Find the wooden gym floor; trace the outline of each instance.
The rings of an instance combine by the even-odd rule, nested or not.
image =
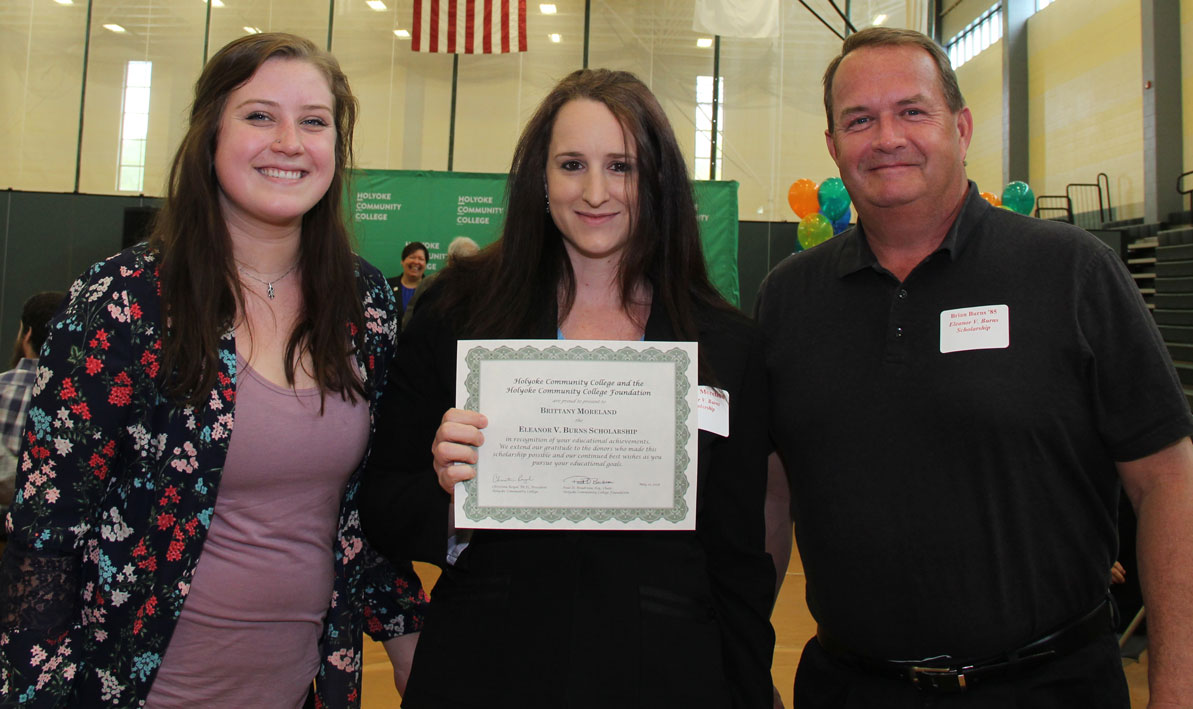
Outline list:
[[[788,709],[792,707],[791,693],[794,674],[803,647],[815,631],[815,624],[807,609],[804,598],[804,577],[798,558],[793,558],[784,582],[772,619],[776,634],[776,645],[772,669],[773,678]],[[366,638],[363,660],[364,684],[362,692],[362,709],[390,709],[399,706],[399,698],[393,684],[392,668],[382,646]],[[1138,662],[1124,659],[1124,667],[1130,688],[1133,709],[1146,709],[1148,696],[1146,675],[1147,669],[1147,655],[1145,651]],[[416,562],[415,566],[426,588],[431,588],[438,575],[438,568]]]

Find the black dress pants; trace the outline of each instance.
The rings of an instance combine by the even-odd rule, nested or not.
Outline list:
[[[814,637],[807,643],[797,670],[794,687],[794,705],[801,709],[1130,709],[1129,695],[1115,637],[1109,633],[1079,650],[1029,669],[977,682],[966,691],[946,693],[920,691],[908,681],[860,670],[830,657]]]

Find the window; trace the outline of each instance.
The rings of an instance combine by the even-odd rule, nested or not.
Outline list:
[[[996,3],[971,23],[944,46],[954,69],[959,67],[1002,37],[1002,12],[1001,3]],[[1051,0],[1037,0],[1037,3],[1045,3]]]
[[[1041,10],[1056,0],[1036,0],[1035,7],[1035,11],[1037,12]]]
[[[717,108],[716,175],[710,175],[712,148],[713,81],[711,76],[697,76],[695,122],[694,180],[718,180],[723,173],[724,88],[724,77],[720,77],[717,83]]]
[[[129,61],[126,67],[122,103],[122,114],[116,190],[120,191],[143,192],[152,72],[152,61]]]

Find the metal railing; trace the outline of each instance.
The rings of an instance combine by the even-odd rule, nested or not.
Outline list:
[[[1087,228],[1101,228],[1104,223],[1113,219],[1110,197],[1109,179],[1107,173],[1098,173],[1095,183],[1071,183],[1066,186],[1066,194],[1070,199],[1070,206],[1078,215],[1089,215],[1078,225]],[[1097,214],[1094,218],[1095,206]]]
[[[1039,195],[1036,199],[1036,205],[1034,214],[1037,218],[1041,218],[1067,222],[1073,225],[1074,219],[1071,197],[1065,195]]]
[[[1193,171],[1187,171],[1178,176],[1176,186],[1178,193],[1185,195],[1185,194],[1190,195],[1189,199],[1190,203],[1190,212],[1193,213],[1193,186],[1186,188],[1182,188],[1182,183],[1185,178],[1193,175]]]

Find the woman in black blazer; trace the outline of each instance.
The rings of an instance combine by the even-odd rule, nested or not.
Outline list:
[[[626,72],[581,69],[564,79],[545,99],[522,133],[510,171],[506,219],[501,240],[475,257],[454,263],[432,284],[399,344],[361,497],[362,520],[371,544],[388,557],[429,561],[443,567],[421,638],[403,706],[418,709],[478,707],[561,708],[736,708],[772,706],[770,667],[774,637],[768,618],[774,593],[774,567],[765,551],[763,510],[766,484],[766,388],[760,332],[716,292],[705,271],[691,189],[682,155],[661,106],[643,83]],[[515,338],[698,341],[700,382],[729,392],[730,436],[699,431],[696,531],[474,531],[465,547],[450,531],[451,490],[456,481],[470,478],[487,419],[480,413],[454,409],[456,342],[468,338]]]

